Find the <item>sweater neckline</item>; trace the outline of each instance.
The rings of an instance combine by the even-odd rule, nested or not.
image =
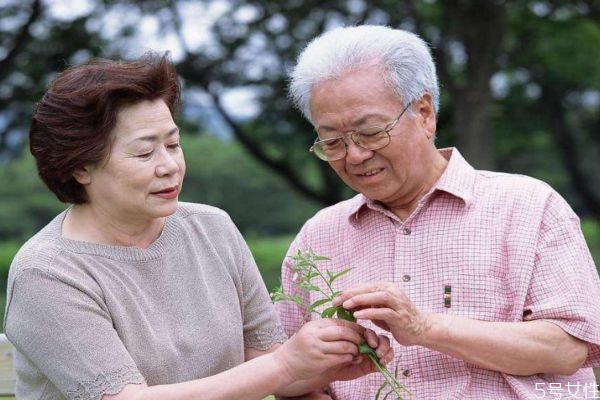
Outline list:
[[[62,224],[70,208],[68,208],[54,218],[49,225],[48,234],[56,238],[60,246],[74,253],[94,255],[122,261],[140,261],[149,260],[161,257],[165,252],[169,245],[175,241],[177,225],[173,219],[176,219],[179,212],[179,207],[173,215],[167,216],[163,229],[159,237],[149,246],[145,248],[134,246],[130,246],[108,245],[65,238],[62,234]]]

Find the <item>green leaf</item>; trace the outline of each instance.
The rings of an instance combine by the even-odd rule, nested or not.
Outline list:
[[[309,306],[309,311],[311,312],[315,310],[318,307],[331,301],[327,298],[323,298],[325,299],[321,299],[314,302]]]
[[[321,317],[324,318],[331,318],[336,314],[337,308],[332,306],[327,308],[321,312]]]
[[[340,306],[337,306],[336,309],[337,309],[336,313],[338,318],[349,321],[354,322],[356,322],[356,319],[351,311],[349,311]]]
[[[347,268],[337,273],[333,274],[333,279],[336,279],[346,274],[352,270],[352,268]]]

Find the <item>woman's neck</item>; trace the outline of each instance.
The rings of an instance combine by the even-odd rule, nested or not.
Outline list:
[[[110,245],[146,248],[150,246],[155,240],[159,238],[166,220],[165,218],[159,218],[148,220],[141,220],[117,218],[95,209],[89,205],[84,204],[82,205],[74,205],[68,212],[63,222],[62,231],[63,237],[70,239],[100,244]]]

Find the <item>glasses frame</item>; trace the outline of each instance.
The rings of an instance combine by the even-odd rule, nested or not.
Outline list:
[[[395,119],[386,125],[380,130],[369,136],[374,136],[384,131],[387,135],[387,143],[379,147],[369,149],[360,145],[355,138],[355,135],[361,135],[362,133],[360,129],[345,132],[341,135],[333,138],[324,139],[320,140],[318,136],[313,144],[309,149],[309,152],[313,153],[318,159],[325,161],[336,161],[344,158],[347,154],[348,142],[344,139],[349,136],[353,143],[357,146],[364,149],[374,151],[387,147],[391,141],[390,131],[394,128],[401,118],[411,105],[412,101],[405,106],[396,119]],[[342,156],[334,158],[328,158],[323,151],[315,150],[317,146],[319,147],[325,142],[341,139],[344,144],[344,152]]]

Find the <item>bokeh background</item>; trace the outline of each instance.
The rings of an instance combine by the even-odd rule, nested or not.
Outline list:
[[[135,58],[147,51],[170,52],[184,87],[184,108],[178,119],[188,166],[182,200],[212,204],[228,211],[248,241],[270,290],[278,284],[279,268],[287,246],[304,221],[318,209],[353,195],[324,164],[306,152],[316,135],[286,98],[286,73],[303,47],[316,35],[335,26],[368,23],[400,27],[417,33],[431,44],[441,82],[442,98],[437,137],[438,147],[457,146],[475,167],[530,175],[548,182],[565,197],[581,218],[584,233],[598,265],[600,258],[600,2],[595,0],[563,1],[495,0],[368,0],[326,1],[304,0],[241,1],[212,0],[0,0],[0,301],[5,301],[6,275],[13,255],[25,241],[64,208],[41,184],[28,151],[27,130],[33,107],[56,72],[94,57]]]

